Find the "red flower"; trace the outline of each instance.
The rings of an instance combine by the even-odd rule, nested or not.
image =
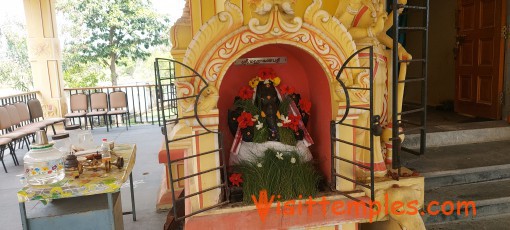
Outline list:
[[[271,79],[273,79],[277,76],[276,75],[275,71],[271,68],[261,68],[258,73],[258,77],[263,81]]]
[[[245,100],[252,99],[254,93],[253,89],[249,88],[251,87],[243,86],[240,90],[238,95],[241,99]]]
[[[291,87],[287,85],[282,85],[278,88],[280,88],[280,93],[284,95],[291,94],[293,94],[295,92],[295,88],[293,87]]]
[[[305,99],[301,99],[299,102],[299,107],[300,105],[301,111],[302,109],[305,113],[310,114],[310,110],[312,105],[311,102]]]
[[[254,121],[252,119],[252,115],[250,113],[246,112],[242,112],[242,113],[237,119],[239,126],[242,129],[246,128],[250,126],[250,127],[254,125]]]
[[[243,180],[241,177],[241,174],[237,173],[232,174],[229,178],[229,179],[233,186],[234,185],[238,187],[241,185],[239,184],[243,182]]]
[[[297,132],[299,127],[299,122],[301,118],[300,116],[296,116],[296,115],[289,114],[288,119],[291,121],[287,123],[282,124],[284,125],[282,126],[285,127],[289,128],[295,132]]]

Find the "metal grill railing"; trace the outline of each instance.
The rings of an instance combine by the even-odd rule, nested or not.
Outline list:
[[[122,86],[93,87],[73,88],[65,88],[64,90],[68,96],[67,101],[70,106],[69,101],[70,95],[74,94],[81,93],[88,95],[98,92],[103,92],[108,94],[115,91],[122,91],[126,93],[128,106],[128,111],[134,123],[149,123],[153,124],[158,121],[157,108],[156,102],[157,88],[155,84],[148,84],[144,85]],[[168,88],[173,87],[170,85],[164,85],[163,88]]]
[[[37,98],[37,93],[38,95],[39,91],[30,91],[32,92],[20,93],[7,96],[0,97],[0,106],[22,102],[27,103],[29,100]]]
[[[350,109],[360,109],[369,111],[370,115],[370,123],[374,120],[373,96],[374,64],[374,48],[371,46],[359,50],[349,57],[342,66],[336,77],[336,79],[341,86],[345,95],[346,105],[346,110],[342,118],[338,121],[333,120],[330,124],[331,138],[331,184],[332,190],[336,191],[336,179],[338,177],[351,182],[355,184],[366,188],[370,190],[370,197],[373,202],[375,198],[374,175],[374,137],[373,130],[370,128],[348,124],[344,123],[349,114]],[[336,155],[336,146],[337,142],[349,145],[369,151],[370,155],[370,167]],[[340,139],[336,137],[336,127],[337,125],[350,127],[364,130],[370,132],[370,143],[368,147],[366,146]],[[347,87],[343,81],[340,78],[346,69],[355,69],[369,71],[369,88],[353,87]],[[370,171],[370,181],[368,186],[365,181],[359,181],[354,178],[349,178],[339,174],[336,165],[337,160],[345,162]],[[349,94],[349,90],[362,90],[369,91],[369,108],[351,106],[351,101]],[[348,66],[350,62],[353,58],[358,56],[358,54],[368,50],[369,54],[369,67],[354,67]],[[361,203],[361,200],[352,196],[345,192],[337,191],[346,197]]]
[[[170,176],[170,181],[172,194],[174,219],[177,221],[181,221],[186,218],[202,212],[216,208],[229,203],[229,191],[227,181],[227,164],[223,148],[222,136],[220,132],[207,128],[200,119],[197,112],[198,100],[200,96],[208,86],[207,82],[194,70],[184,64],[174,60],[169,59],[157,58],[155,62],[155,75],[156,85],[158,89],[157,99],[158,115],[166,143],[166,152],[168,160],[168,172]],[[218,145],[217,149],[196,153],[177,159],[170,160],[170,145],[175,142],[193,138],[204,135],[217,135]],[[219,171],[221,175],[222,183],[218,185],[208,188],[204,188],[199,191],[179,197],[175,193],[174,183],[203,175],[215,171]],[[172,165],[185,160],[198,159],[203,156],[215,153],[220,153],[220,166],[181,177],[172,173]],[[214,205],[200,209],[191,213],[179,215],[178,211],[184,204],[186,200],[216,189],[222,189],[222,197],[220,197],[220,202]],[[167,127],[187,119],[195,121],[202,127],[204,131],[199,133],[177,138],[169,139]],[[180,115],[178,109],[179,103],[193,103],[193,112],[189,115]],[[176,85],[180,83],[189,83],[193,88],[188,90],[189,95],[178,95]],[[191,74],[180,76],[176,76],[176,66],[178,66]],[[197,90],[194,86],[199,86]],[[168,85],[171,87],[162,87]]]

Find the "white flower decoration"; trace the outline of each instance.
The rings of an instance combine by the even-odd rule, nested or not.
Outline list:
[[[260,162],[259,164],[258,162],[257,167],[262,168],[262,164]]]
[[[284,125],[281,123],[277,123],[278,128],[279,127],[282,127]]]
[[[259,120],[256,126],[257,130],[261,130],[259,129],[263,128],[264,124],[263,126],[263,122],[262,124]]]
[[[283,153],[279,152],[277,152],[276,155],[277,158],[281,160],[283,160]]]
[[[259,117],[259,115],[256,115],[252,117],[252,121],[257,121]]]
[[[283,124],[291,122],[290,121],[289,119],[288,116],[281,115],[281,119]]]
[[[292,157],[291,160],[291,162],[292,164],[296,163],[296,158]]]

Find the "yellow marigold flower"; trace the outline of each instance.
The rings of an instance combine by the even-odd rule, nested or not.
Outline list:
[[[272,80],[273,82],[273,84],[275,87],[279,85],[281,81],[282,80],[278,77],[277,77]]]
[[[249,82],[250,87],[255,88],[256,88],[259,82],[259,78],[257,77],[256,77],[251,80]]]

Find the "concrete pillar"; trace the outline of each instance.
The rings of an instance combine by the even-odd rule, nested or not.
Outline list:
[[[67,107],[63,89],[63,76],[61,66],[61,60],[62,58],[60,44],[58,37],[55,10],[55,0],[24,0],[24,4],[27,27],[28,35],[27,43],[33,78],[34,88],[40,92],[39,96],[45,113],[45,117],[61,117],[66,113]]]

